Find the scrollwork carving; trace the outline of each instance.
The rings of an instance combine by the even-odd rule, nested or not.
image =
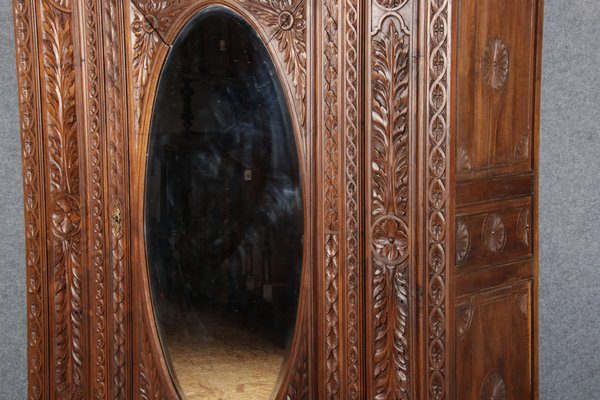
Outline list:
[[[358,35],[359,29],[358,6],[357,0],[345,0],[343,20],[345,43],[344,41],[345,78],[343,83],[345,106],[345,209],[346,257],[345,261],[346,279],[346,304],[347,352],[346,363],[347,385],[347,395],[349,399],[357,400],[359,395],[359,368],[360,360],[359,335],[360,329],[359,324],[360,306],[359,287],[360,283],[359,264],[360,257],[359,252],[359,181],[359,111],[360,107],[359,98],[359,83],[358,70],[360,62],[358,47]]]
[[[428,281],[426,285],[427,297],[427,327],[426,331],[427,349],[428,390],[430,399],[439,400],[447,397],[448,387],[446,364],[448,358],[447,339],[447,300],[448,294],[446,290],[447,246],[448,226],[447,222],[448,174],[449,167],[448,163],[449,121],[448,109],[450,100],[450,94],[448,86],[450,80],[449,59],[449,0],[429,0],[427,6],[428,35],[427,42],[427,77],[428,81],[427,114],[429,121],[426,140],[427,160],[426,184],[428,193],[433,187],[444,188],[435,202],[430,195],[426,209],[426,216],[429,222],[426,235],[427,251],[427,273]]]

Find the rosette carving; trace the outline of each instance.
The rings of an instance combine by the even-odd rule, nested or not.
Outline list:
[[[304,0],[244,0],[243,3],[256,17],[263,25],[276,31],[273,36],[277,43],[277,48],[281,55],[286,68],[286,72],[291,79],[295,92],[295,99],[300,111],[300,122],[303,128],[306,122],[306,71],[307,65],[306,42],[306,25]]]
[[[508,50],[504,42],[499,38],[490,38],[485,47],[481,64],[484,80],[489,87],[496,90],[500,89],[505,85],[509,72],[509,55]]]
[[[493,253],[496,253],[502,251],[506,242],[506,230],[504,222],[500,215],[494,213],[487,216],[483,225],[482,240],[487,249]]]

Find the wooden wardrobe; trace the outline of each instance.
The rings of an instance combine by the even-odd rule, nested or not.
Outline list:
[[[227,87],[242,87],[251,80],[223,77],[220,53],[251,41],[273,73],[255,68],[277,92],[297,166],[301,235],[269,234],[267,251],[260,235],[244,262],[261,266],[263,275],[243,275],[244,296],[259,293],[257,309],[272,310],[283,295],[274,277],[283,266],[289,239],[300,244],[296,291],[292,291],[291,336],[271,399],[345,399],[519,400],[538,399],[538,156],[543,0],[13,0],[21,127],[26,245],[29,399],[197,399],[184,393],[182,375],[171,364],[156,307],[162,292],[154,287],[150,257],[156,247],[167,253],[182,236],[148,243],[148,216],[159,201],[148,196],[151,134],[158,118],[169,117],[157,107],[162,78],[181,37],[203,23],[203,15],[219,17],[223,13],[249,33],[219,40],[213,53],[180,47],[201,62],[206,73],[186,70],[172,94],[184,103],[183,130],[202,121],[202,108],[188,99],[213,90],[212,76]],[[237,290],[233,284],[184,278],[180,283],[193,294],[208,282],[214,292],[213,305]],[[237,207],[218,205],[226,226],[238,208],[249,210],[255,205],[234,196]],[[238,182],[258,185],[261,169],[246,167]],[[240,384],[228,399],[250,399],[249,384]],[[167,144],[180,150],[192,146],[179,136]],[[220,118],[230,118],[219,103],[208,104]],[[258,118],[251,102],[245,104],[247,118]],[[247,362],[230,368],[244,375]],[[209,42],[217,35],[202,29]],[[220,153],[229,154],[226,144],[219,144]],[[195,176],[189,165],[182,177]],[[179,68],[196,68],[179,61]]]

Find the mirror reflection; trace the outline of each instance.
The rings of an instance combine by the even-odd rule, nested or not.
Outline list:
[[[188,399],[268,399],[276,392],[294,330],[302,265],[304,225],[300,176],[296,146],[288,110],[275,69],[262,41],[244,20],[224,8],[214,7],[196,16],[182,32],[173,47],[162,72],[154,110],[148,150],[145,202],[145,227],[147,260],[156,318],[164,351],[183,396]]]

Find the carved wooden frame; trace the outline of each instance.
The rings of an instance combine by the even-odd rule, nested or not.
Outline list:
[[[178,394],[160,350],[145,277],[141,241],[141,157],[159,71],[170,46],[186,21],[207,4],[224,4],[245,17],[266,42],[282,79],[300,140],[307,196],[310,265],[305,266],[298,329],[290,366],[278,399],[447,398],[449,394],[451,325],[450,305],[451,225],[449,119],[450,93],[450,0],[81,0],[14,0],[26,219],[29,398],[174,399]]]

